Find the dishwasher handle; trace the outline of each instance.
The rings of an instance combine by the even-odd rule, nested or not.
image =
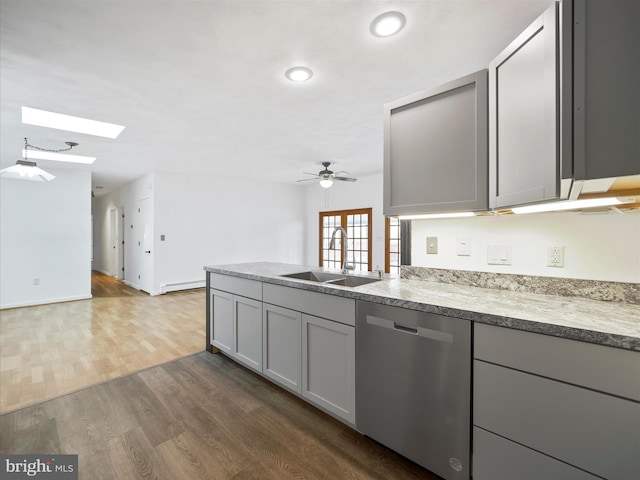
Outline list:
[[[453,334],[448,333],[422,327],[414,327],[403,325],[394,321],[371,315],[366,315],[366,323],[372,325],[390,329],[396,331],[403,333],[415,335],[426,338],[447,343],[453,343]]]
[[[393,329],[412,334],[418,334],[418,329],[414,327],[405,326],[400,324],[396,322],[393,323]]]

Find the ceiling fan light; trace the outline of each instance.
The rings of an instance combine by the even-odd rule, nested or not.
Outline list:
[[[319,181],[320,185],[320,186],[326,189],[331,187],[333,185],[333,181],[330,179],[323,179]]]

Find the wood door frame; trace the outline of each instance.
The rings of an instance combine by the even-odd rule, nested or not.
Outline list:
[[[361,208],[359,209],[355,209],[331,211],[323,211],[319,212],[318,255],[318,265],[323,266],[323,218],[326,216],[340,216],[341,218],[340,225],[347,230],[347,219],[348,215],[363,214],[368,214],[368,246],[367,257],[368,271],[371,271],[372,265],[372,225],[373,221],[372,208]],[[340,262],[344,263],[343,253],[341,248],[340,257]]]

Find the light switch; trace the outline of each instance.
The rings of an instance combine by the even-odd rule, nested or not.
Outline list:
[[[487,249],[487,263],[494,265],[512,265],[512,247],[505,245],[489,245]]]
[[[427,254],[437,254],[438,252],[438,237],[426,237],[427,245]]]

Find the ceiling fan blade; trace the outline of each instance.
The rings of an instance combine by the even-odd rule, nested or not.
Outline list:
[[[296,180],[296,182],[302,182],[318,180],[318,178],[307,178],[309,179],[304,179]]]
[[[317,177],[318,177],[318,174],[317,173],[301,172],[302,173],[307,175],[311,175]]]
[[[352,177],[342,177],[334,176],[333,179],[335,180],[342,181],[353,182],[357,181],[357,179]]]

